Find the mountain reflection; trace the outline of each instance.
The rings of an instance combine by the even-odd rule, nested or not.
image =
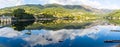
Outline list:
[[[13,41],[14,43],[17,43],[18,42],[17,39],[19,39],[19,41],[21,40],[21,41],[23,41],[24,43],[27,43],[24,46],[29,47],[29,46],[34,47],[34,46],[47,46],[48,45],[48,46],[51,46],[52,43],[52,46],[57,44],[58,46],[61,46],[59,44],[65,43],[67,45],[67,47],[70,45],[70,43],[72,43],[71,46],[76,46],[77,44],[76,43],[83,44],[84,42],[85,44],[90,44],[91,46],[94,45],[94,46],[101,46],[101,47],[107,46],[104,44],[104,42],[103,42],[104,40],[114,39],[115,38],[115,39],[119,39],[120,38],[119,36],[120,36],[119,33],[111,33],[111,31],[110,31],[112,28],[113,30],[119,29],[120,27],[119,26],[114,26],[114,25],[104,25],[103,27],[102,25],[98,25],[98,26],[90,27],[90,28],[86,28],[86,29],[61,29],[61,30],[45,30],[45,29],[41,29],[41,30],[23,30],[23,31],[19,32],[13,29],[13,28],[10,28],[10,27],[5,27],[5,28],[0,29],[0,37],[3,37],[3,38],[12,38],[9,40],[10,42]],[[29,31],[32,33],[29,35],[26,34],[26,32],[29,32]],[[81,45],[82,47],[87,47],[86,45]],[[108,47],[110,47],[110,46],[114,46],[114,44],[113,45],[108,45]],[[8,42],[5,42],[5,44],[2,45],[7,45],[6,43],[8,43]],[[14,47],[15,45],[11,45],[11,44],[10,45],[11,45],[11,47]],[[1,42],[2,40],[0,39],[0,43],[3,43]],[[70,43],[67,43],[67,41],[70,41]],[[92,41],[94,44],[91,44]],[[115,36],[114,34],[116,34]],[[77,40],[77,42],[75,40]],[[82,40],[84,40],[83,42]],[[72,40],[73,42],[71,42]],[[95,43],[96,45],[94,45]],[[13,39],[13,40],[10,40]],[[81,41],[79,42],[79,41]],[[77,39],[78,39],[78,40]],[[16,40],[16,41],[15,41]],[[22,42],[21,42],[22,43]],[[75,43],[75,44],[74,43]],[[18,44],[17,44],[18,45]],[[88,46],[89,46],[89,45]]]
[[[36,21],[15,21],[11,23],[11,27],[15,29],[14,30],[20,31],[25,30],[38,30],[43,29],[54,30],[67,29],[80,29],[84,28],[89,25],[91,25],[93,20],[38,20]]]
[[[50,20],[38,21],[34,23],[33,24],[28,26],[29,27],[25,27],[27,28],[25,29],[32,30],[30,29],[35,30],[45,29],[50,30],[54,30],[67,29],[81,29],[86,27],[87,26],[91,25],[93,20],[63,20],[60,19],[56,20]]]

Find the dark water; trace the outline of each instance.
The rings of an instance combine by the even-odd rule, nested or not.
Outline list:
[[[120,43],[106,43],[103,41],[108,40],[120,40],[120,32],[114,32],[110,30],[120,30],[120,26],[117,24],[118,25],[111,23],[110,23],[107,21],[91,20],[51,20],[49,21],[24,21],[12,22],[5,24],[6,23],[1,23],[0,34],[0,47],[120,47]]]

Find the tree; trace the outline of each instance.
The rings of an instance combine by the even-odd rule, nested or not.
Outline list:
[[[33,15],[34,14],[29,14],[24,12],[26,11],[23,9],[16,9],[16,11],[15,9],[13,13],[14,15],[17,19],[35,19]]]
[[[16,9],[16,11],[15,9],[13,13],[14,15],[17,19],[22,19],[22,14],[26,13],[25,12],[25,10],[23,9]]]

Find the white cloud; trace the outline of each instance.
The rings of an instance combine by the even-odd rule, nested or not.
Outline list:
[[[0,8],[8,7],[13,6],[20,5],[24,4],[24,0],[0,0]]]
[[[113,9],[120,9],[120,6],[118,5],[111,4],[110,6],[105,6],[100,8],[102,8]]]
[[[101,6],[100,2],[96,1],[86,0],[41,0],[39,1],[46,3],[44,4],[49,4],[56,3],[64,5],[82,5],[80,4],[84,5],[87,5],[95,7]]]
[[[45,3],[43,4],[49,4],[56,3],[64,5],[82,5],[80,4],[85,5],[86,5],[90,6],[101,9],[103,8],[106,9],[120,9],[120,6],[116,4],[118,4],[119,3],[114,4],[110,1],[106,0],[102,0],[102,2],[101,2],[97,0],[38,0]],[[105,5],[108,4],[110,5]],[[103,4],[104,3],[106,4]]]
[[[16,6],[16,5],[28,4],[29,3],[32,4],[32,3],[35,4],[35,1],[38,4],[39,1],[41,4],[52,4],[52,3],[58,3],[58,4],[62,4],[62,5],[88,5],[88,6],[91,6],[96,8],[99,8],[99,9],[105,8],[105,9],[120,9],[119,2],[118,0],[116,0],[113,2],[111,0],[109,1],[108,0],[101,0],[102,2],[100,2],[100,0],[30,0],[30,1],[27,0],[0,0],[0,8],[4,8],[4,7]],[[114,3],[114,2],[117,2],[117,3]],[[27,2],[29,2],[27,3]],[[37,2],[36,1],[37,1]]]

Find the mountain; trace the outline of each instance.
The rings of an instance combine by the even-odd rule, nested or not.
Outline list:
[[[79,10],[83,10],[87,12],[102,13],[111,12],[112,10],[105,9],[101,9],[93,8],[89,6],[85,5],[66,5],[54,4],[47,4],[43,6],[47,8],[48,7],[62,7],[68,9],[74,10],[75,9]]]
[[[21,8],[26,10],[26,12],[34,14],[32,13],[40,13],[41,10],[47,8],[54,8],[52,7],[58,8],[62,8],[72,10],[80,11],[81,13],[81,11],[93,13],[97,14],[98,13],[106,13],[107,11],[107,13],[111,11],[112,10],[105,10],[107,9],[102,10],[104,9],[99,9],[93,8],[89,6],[83,5],[67,5],[53,4],[47,4],[43,5],[37,4],[25,4],[27,5],[22,5],[18,6],[10,7],[0,9],[0,15],[8,13],[7,14],[10,15],[9,13],[11,13],[14,9]]]

